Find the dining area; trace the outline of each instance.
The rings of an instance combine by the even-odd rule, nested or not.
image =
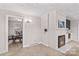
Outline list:
[[[22,43],[22,33],[18,32],[17,33],[16,35],[12,35],[8,36],[8,41],[12,40],[13,42],[11,43],[16,43],[16,40],[19,40],[20,43]]]
[[[23,26],[22,19],[17,17],[8,17],[8,47],[9,49],[16,48],[14,49],[21,47],[23,42],[22,43],[23,39]]]

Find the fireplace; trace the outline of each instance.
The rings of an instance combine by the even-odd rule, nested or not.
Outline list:
[[[68,39],[72,38],[71,37],[71,33],[68,33]]]
[[[65,35],[62,35],[58,36],[58,48],[59,48],[65,45]]]

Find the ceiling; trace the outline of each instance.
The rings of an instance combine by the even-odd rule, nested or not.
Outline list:
[[[45,13],[51,10],[58,10],[63,11],[63,14],[64,12],[67,16],[71,16],[78,20],[79,18],[79,4],[77,3],[0,3],[0,9],[4,9],[13,11],[22,13],[35,16],[40,16]]]

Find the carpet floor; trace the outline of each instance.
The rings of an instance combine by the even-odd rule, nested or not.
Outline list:
[[[22,44],[20,43],[13,44],[9,45],[9,51],[5,53],[1,54],[0,55],[1,56],[79,56],[79,42],[75,42],[74,41],[70,42],[72,46],[73,47],[66,52],[67,53],[62,53],[56,50],[46,46],[42,44],[37,44],[30,47],[24,48],[22,48]]]

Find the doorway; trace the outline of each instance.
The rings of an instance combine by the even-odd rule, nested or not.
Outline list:
[[[23,47],[23,18],[12,16],[8,16],[8,51],[15,51],[16,50],[17,51]]]

